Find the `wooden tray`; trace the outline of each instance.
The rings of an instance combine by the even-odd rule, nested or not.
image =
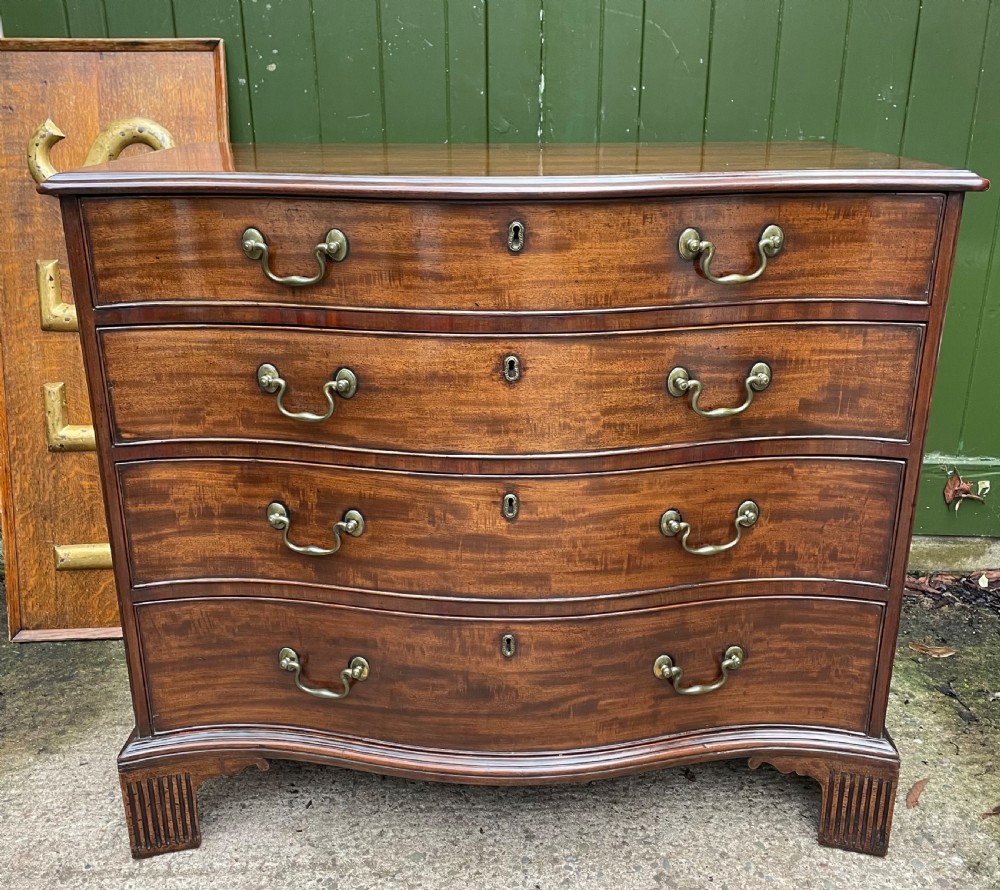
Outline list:
[[[4,94],[0,109],[0,353],[3,371],[0,381],[0,489],[10,637],[18,641],[117,637],[121,634],[89,412],[58,201],[38,195],[27,161],[28,142],[48,118],[66,135],[64,141],[50,135],[52,165],[62,170],[83,164],[100,132],[113,122],[137,116],[155,121],[169,132],[175,143],[228,140],[224,53],[222,40],[8,40],[0,40],[0,78]],[[151,150],[139,146],[125,149],[128,153]]]

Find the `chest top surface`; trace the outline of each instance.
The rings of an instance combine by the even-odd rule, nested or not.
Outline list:
[[[986,189],[989,182],[970,171],[951,169],[895,156],[825,143],[743,143],[539,145],[527,144],[463,145],[328,145],[274,146],[203,143],[129,157],[107,164],[59,174],[46,181],[39,190],[56,195],[214,192],[232,194],[323,194],[383,198],[453,197],[458,198],[548,198],[653,196],[674,194],[832,190],[966,191]]]

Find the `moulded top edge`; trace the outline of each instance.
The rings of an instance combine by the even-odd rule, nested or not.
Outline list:
[[[559,198],[825,190],[856,190],[961,191],[986,189],[989,182],[974,173],[826,143],[595,144],[591,145],[340,145],[268,146],[203,143],[131,156],[112,163],[56,174],[38,188],[47,194],[177,194],[199,192],[223,194],[305,194],[392,198]]]

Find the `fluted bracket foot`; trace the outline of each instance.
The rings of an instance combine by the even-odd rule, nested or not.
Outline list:
[[[859,758],[809,757],[777,755],[750,758],[750,766],[755,769],[763,762],[769,763],[781,772],[813,777],[822,787],[822,797],[819,827],[819,842],[824,845],[883,857],[887,852],[899,772],[899,759],[864,760]]]
[[[204,780],[222,775],[232,775],[254,766],[266,771],[267,761],[258,757],[201,757],[186,759],[172,758],[168,761],[141,767],[119,766],[119,775],[133,859],[145,858],[163,853],[199,847],[201,840],[197,804],[197,790]]]

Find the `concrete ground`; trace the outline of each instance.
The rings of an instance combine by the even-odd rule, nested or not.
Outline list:
[[[1000,567],[1000,538],[925,536],[918,536],[912,538],[908,564],[910,571],[918,573],[937,572],[951,572],[970,573],[981,567]]]
[[[115,756],[131,725],[121,643],[0,644],[0,887],[21,890],[60,888],[267,888],[406,888],[626,890],[630,888],[740,890],[760,888],[994,890],[1000,887],[1000,816],[981,815],[1000,805],[1000,610],[943,596],[907,599],[887,722],[904,758],[889,856],[883,860],[819,847],[815,841],[820,789],[809,779],[782,776],[769,768],[752,771],[742,762],[713,764],[585,785],[505,789],[424,784],[335,769],[274,761],[270,770],[207,782],[200,793],[202,848],[134,863],[129,855],[115,769]],[[951,658],[933,658],[908,648],[910,642],[958,650]],[[929,779],[916,807],[908,809],[903,799],[914,782]]]

